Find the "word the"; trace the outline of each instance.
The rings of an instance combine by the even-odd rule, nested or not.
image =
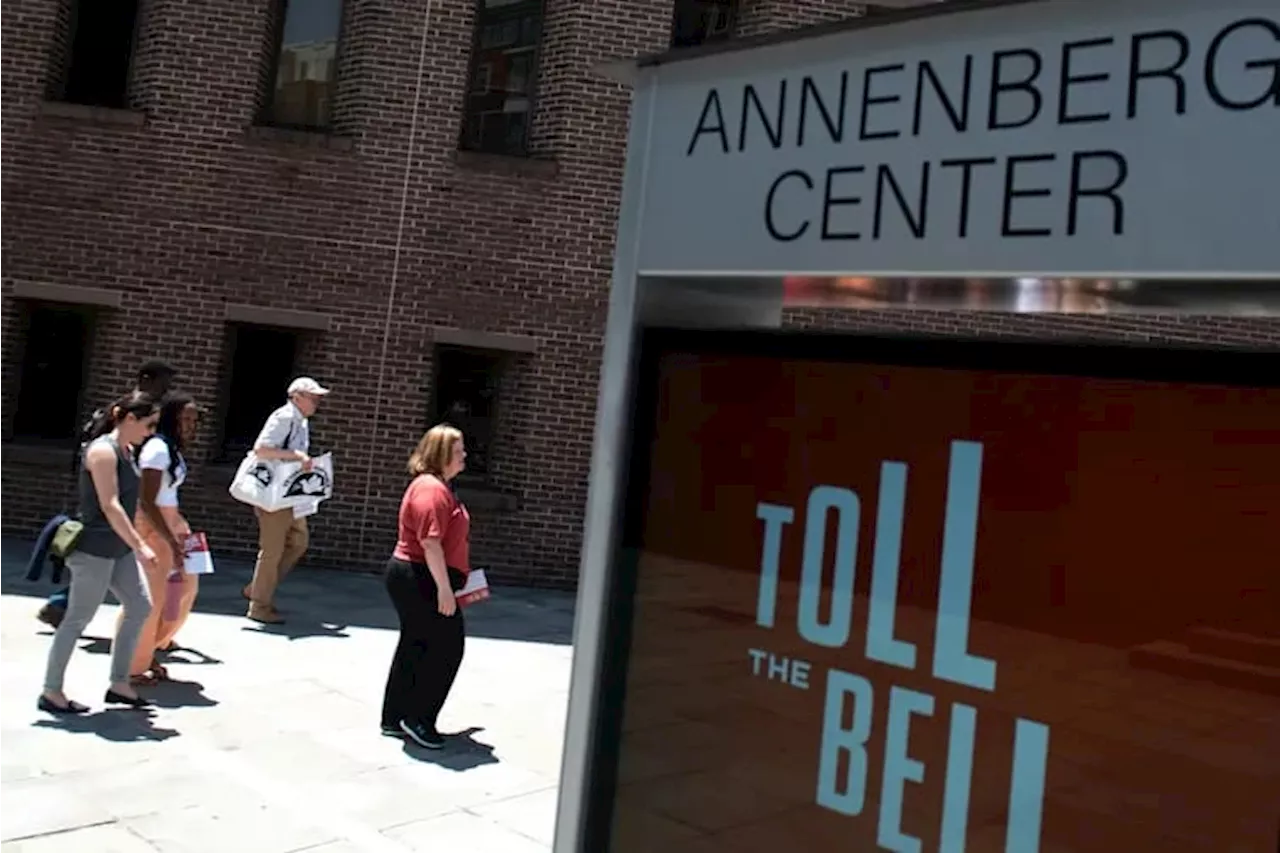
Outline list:
[[[748,653],[752,661],[752,673],[756,676],[764,675],[767,679],[781,682],[798,689],[808,689],[811,664],[803,660],[791,660],[784,656],[777,656],[761,649],[749,649]]]

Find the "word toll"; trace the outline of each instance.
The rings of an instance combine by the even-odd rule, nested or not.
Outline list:
[[[923,783],[929,767],[908,753],[912,719],[940,713],[933,695],[897,685],[875,685],[863,675],[834,668],[827,673],[816,795],[817,805],[853,817],[861,815],[867,801],[869,743],[874,736],[884,741],[877,833],[878,847],[899,853],[921,853],[924,842],[902,828],[906,783]],[[948,470],[931,677],[982,692],[996,691],[997,661],[969,652],[971,600],[983,453],[981,442],[952,441]],[[861,503],[853,489],[823,484],[811,489],[805,511],[801,570],[795,626],[800,638],[818,647],[845,648],[851,636]],[[918,668],[917,646],[894,635],[908,465],[886,460],[881,466],[864,657],[910,671]],[[1005,853],[1035,853],[1039,850],[1049,741],[1048,725],[1020,718],[1014,725]],[[943,777],[939,853],[965,853],[978,712],[975,706],[953,701],[948,712],[949,735]],[[758,626],[773,629],[777,622],[782,539],[797,515],[792,507],[761,502],[756,515],[764,524],[756,619]],[[808,664],[750,650],[755,673],[807,689],[810,676]],[[829,616],[824,621],[819,606],[824,588],[828,523],[833,512],[836,526]],[[885,721],[872,719],[876,686],[889,692]]]

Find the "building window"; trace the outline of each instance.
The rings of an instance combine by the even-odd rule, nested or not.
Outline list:
[[[726,39],[730,37],[737,13],[738,0],[676,0],[673,19],[671,47],[687,47]]]
[[[464,434],[468,456],[466,478],[484,479],[491,475],[493,443],[498,417],[499,391],[507,358],[505,353],[448,345],[438,345],[435,352],[433,423],[449,423],[459,428]]]
[[[290,330],[245,324],[229,325],[227,357],[220,410],[224,413],[219,457],[221,461],[239,460],[253,446],[269,414],[285,402],[287,385],[294,379],[300,340],[300,334]]]
[[[74,306],[35,305],[28,306],[24,316],[26,331],[13,425],[13,438],[26,441],[59,443],[72,441],[77,437],[93,328],[94,315],[91,310]]]
[[[331,109],[336,81],[337,56],[342,18],[342,0],[272,0],[271,26],[274,37],[273,58],[261,122],[275,126],[310,130],[327,129],[331,123]]]
[[[138,20],[138,0],[70,0],[66,42],[61,78],[61,86],[54,94],[59,100],[92,106],[115,108],[127,108],[129,81]]]
[[[464,149],[481,152],[514,155],[526,154],[543,16],[543,0],[477,0],[477,6],[471,66],[460,145]]]

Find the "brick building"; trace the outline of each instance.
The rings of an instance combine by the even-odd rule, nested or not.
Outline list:
[[[862,4],[833,0],[272,0],[19,0],[7,5],[3,35],[3,528],[28,534],[69,495],[70,440],[82,415],[126,389],[139,362],[164,356],[182,368],[184,384],[208,409],[185,498],[191,517],[221,549],[247,553],[255,547],[250,512],[225,494],[234,467],[291,376],[308,373],[336,389],[313,424],[313,448],[336,454],[338,491],[313,524],[312,562],[365,569],[385,557],[391,543],[406,454],[425,427],[447,413],[467,429],[473,464],[461,489],[474,513],[477,562],[531,583],[568,584],[576,572],[627,110],[627,91],[590,73],[595,62],[716,38],[754,35],[863,13]],[[900,311],[804,310],[788,313],[789,324],[944,331],[955,334],[1196,340],[1246,348],[1280,346],[1280,321],[1270,319],[1080,318]]]

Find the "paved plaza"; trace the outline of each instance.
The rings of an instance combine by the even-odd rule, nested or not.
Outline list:
[[[460,851],[468,853],[535,853],[550,850],[570,664],[573,596],[558,592],[496,588],[492,599],[469,608],[467,651],[461,674],[441,720],[441,731],[458,733],[441,753],[429,752],[380,735],[378,712],[384,678],[396,638],[394,614],[377,577],[301,569],[286,582],[277,600],[289,623],[269,629],[244,620],[240,591],[250,567],[225,560],[207,581],[168,667],[176,682],[146,691],[159,705],[153,714],[102,709],[108,646],[118,608],[108,603],[87,630],[68,672],[67,692],[95,710],[82,718],[56,719],[34,709],[51,632],[32,617],[51,585],[24,581],[26,545],[6,540],[2,550],[0,737],[3,771],[0,793],[0,850],[4,853],[301,853]]]

